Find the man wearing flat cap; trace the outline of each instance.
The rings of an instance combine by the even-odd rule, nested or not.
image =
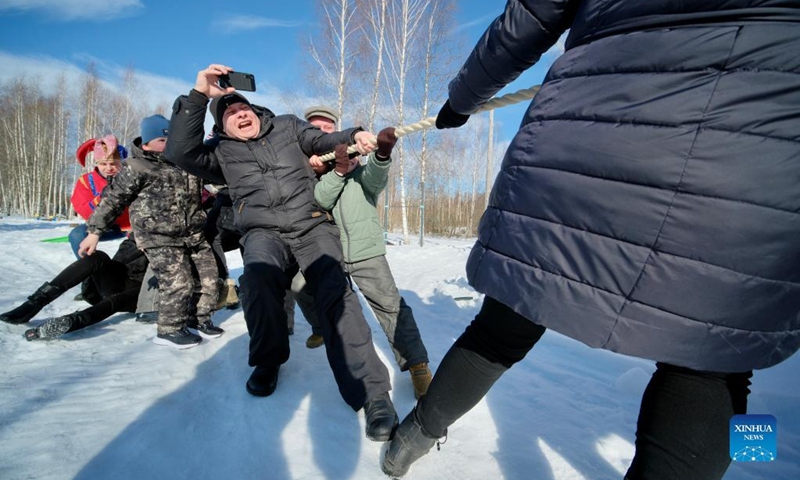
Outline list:
[[[317,105],[307,108],[304,113],[304,116],[307,121],[318,126],[322,130],[327,133],[330,133],[335,130],[336,125],[339,120],[338,115],[329,107]],[[330,121],[330,132],[322,126],[315,123],[315,120],[325,119]],[[324,123],[328,125],[328,122]]]

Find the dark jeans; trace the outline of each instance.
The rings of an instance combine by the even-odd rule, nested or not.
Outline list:
[[[657,368],[643,395],[636,432],[636,453],[627,475],[628,480],[690,479],[707,480],[718,479],[723,476],[730,462],[728,449],[729,421],[734,414],[746,413],[746,406],[752,372],[726,373],[698,371],[657,362]],[[424,429],[432,436],[444,436],[446,428],[480,401],[505,370],[523,358],[544,333],[545,328],[531,322],[496,300],[486,297],[482,309],[443,359],[427,394],[418,403],[417,412]]]
[[[401,296],[398,290],[385,255],[375,257],[354,263],[345,263],[346,272],[365,297],[388,340],[397,364],[402,371],[407,371],[410,366],[429,362],[428,353],[424,345],[412,310]],[[295,293],[293,282],[292,291],[306,319],[312,328],[312,333],[322,335],[316,315],[307,313],[309,301],[313,303],[313,296],[302,290]]]
[[[298,238],[291,238],[266,229],[250,229],[242,239],[244,250],[244,272],[240,279],[242,304],[250,338],[249,365],[279,365],[288,361],[290,350],[284,302],[285,291],[289,288],[295,263],[303,271],[310,290],[315,299],[315,305],[326,347],[327,358],[342,397],[354,410],[358,410],[370,399],[391,389],[388,372],[374,349],[370,329],[363,316],[358,298],[350,288],[342,267],[342,251],[337,228],[333,224],[325,223],[317,226]]]
[[[76,258],[80,258],[78,252],[81,242],[87,237],[88,233],[86,224],[84,223],[77,226],[70,231],[68,238],[73,252]],[[126,234],[120,230],[118,226],[115,225],[112,229],[99,236],[101,241],[123,238]]]

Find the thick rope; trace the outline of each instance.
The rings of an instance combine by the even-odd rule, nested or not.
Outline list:
[[[474,113],[479,113],[496,109],[502,107],[512,105],[523,101],[532,99],[539,90],[539,86],[535,86],[498,97],[491,98]],[[410,125],[395,127],[395,137],[400,138],[414,132],[420,131],[435,126],[437,116],[431,116]],[[335,156],[334,152],[330,152],[319,157],[324,162],[334,160]],[[351,154],[357,152],[356,146],[348,146],[347,152]],[[370,140],[373,145],[377,145],[377,138],[373,136]]]

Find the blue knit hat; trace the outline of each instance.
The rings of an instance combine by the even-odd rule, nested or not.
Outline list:
[[[141,132],[142,144],[148,144],[151,140],[162,137],[167,137],[168,133],[169,121],[164,116],[156,114],[145,118],[141,123]]]

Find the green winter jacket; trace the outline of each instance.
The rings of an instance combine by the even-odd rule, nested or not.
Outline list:
[[[344,259],[346,263],[354,263],[386,254],[383,231],[376,209],[378,197],[387,184],[391,159],[380,161],[373,152],[368,158],[367,163],[358,167],[343,178],[331,171],[322,176],[315,188],[315,199],[322,208],[332,212],[335,221],[339,228],[343,247]]]

